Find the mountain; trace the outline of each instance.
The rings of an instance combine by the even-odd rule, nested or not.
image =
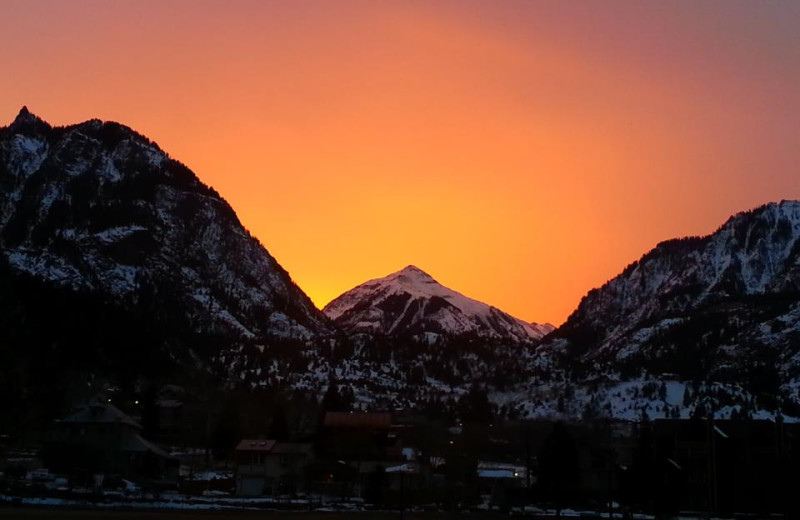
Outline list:
[[[338,326],[349,333],[367,332],[387,335],[431,333],[450,336],[466,334],[510,340],[517,342],[538,340],[554,328],[550,325],[530,324],[511,316],[496,308],[467,297],[440,284],[429,275],[417,267],[409,265],[401,270],[382,278],[368,281],[346,292],[329,303],[322,311]]]
[[[278,336],[306,339],[327,328],[325,319],[264,247],[244,229],[230,206],[213,189],[204,185],[186,166],[172,159],[153,142],[120,124],[95,120],[55,129],[23,108],[10,126],[0,130],[0,246],[9,270],[76,291],[101,293],[122,300],[138,301],[146,287],[165,283],[177,292],[170,294],[192,326],[204,330],[247,338]]]
[[[122,124],[96,120],[55,128],[23,108],[10,126],[0,128],[0,393],[2,401],[21,408],[59,402],[87,381],[103,381],[131,387],[138,380],[213,369],[235,376],[236,362],[245,348],[304,347],[333,332],[330,323],[269,253],[240,223],[234,211],[216,191],[202,183],[189,168],[170,157],[153,142]]]
[[[673,394],[692,394],[685,405],[679,397],[663,403],[658,413],[690,413],[701,407],[726,414],[779,409],[800,417],[800,253],[800,201],[785,201],[771,204],[733,216],[712,235],[664,241],[603,286],[589,292],[569,319],[537,348],[537,364],[561,368],[577,384],[605,382],[618,393],[620,384],[633,381],[681,385]],[[614,408],[605,395],[597,399]]]
[[[590,291],[562,327],[530,324],[446,288],[414,266],[355,287],[318,311],[270,254],[247,231],[221,196],[145,137],[118,123],[93,120],[65,127],[53,127],[23,108],[11,126],[0,128],[0,423],[28,431],[61,414],[70,403],[110,384],[131,403],[147,384],[178,383],[203,402],[197,406],[228,426],[228,401],[209,404],[220,387],[274,396],[283,393],[317,398],[334,386],[358,409],[425,407],[462,416],[487,399],[508,416],[579,418],[685,417],[712,414],[718,417],[772,417],[777,413],[800,420],[800,202],[786,201],[735,215],[710,236],[664,241],[600,288]]]
[[[713,316],[729,317],[727,338],[743,344],[743,335],[754,341],[761,339],[776,347],[787,347],[796,319],[791,318],[800,290],[800,202],[785,201],[778,204],[771,204],[734,216],[712,235],[667,241],[659,245],[602,287],[589,292],[558,333],[572,352],[581,357],[622,359],[640,349],[640,345],[651,342],[658,330],[673,329],[692,318],[707,322]],[[760,330],[762,323],[780,330],[780,334],[768,334]]]
[[[201,411],[191,429],[205,432],[210,417],[217,417],[221,431],[237,422],[226,414],[236,402],[259,409],[277,394],[320,397],[333,382],[361,408],[400,408],[454,400],[474,386],[499,388],[525,381],[529,374],[516,365],[521,351],[549,329],[535,327],[442,287],[418,270],[408,270],[394,281],[401,287],[409,280],[408,323],[392,329],[392,336],[357,337],[338,334],[332,321],[316,308],[263,246],[244,229],[230,206],[184,165],[172,159],[153,142],[122,124],[93,120],[65,127],[53,127],[24,108],[10,126],[0,129],[0,423],[30,433],[102,389],[114,388],[115,401],[134,406],[146,388],[167,384],[183,386]],[[418,330],[454,334],[447,338],[412,340],[401,333]],[[231,402],[216,399],[221,392],[236,393]],[[420,317],[410,310],[419,304]],[[391,299],[404,298],[398,291]]]

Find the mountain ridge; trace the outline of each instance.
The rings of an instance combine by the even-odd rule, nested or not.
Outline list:
[[[141,276],[155,275],[180,281],[194,291],[184,301],[196,318],[205,313],[220,328],[249,337],[275,331],[291,336],[309,338],[319,329],[328,333],[327,321],[260,242],[246,231],[233,210],[217,191],[201,182],[186,166],[175,160],[147,138],[122,124],[94,119],[62,127],[52,127],[23,106],[12,124],[0,129],[0,203],[0,244],[10,267],[53,283],[135,296]],[[236,294],[249,296],[251,307],[260,307],[262,315],[237,303]],[[260,320],[272,323],[268,328],[259,324]]]
[[[800,201],[785,200],[737,213],[710,235],[663,241],[606,283],[588,292],[566,322],[537,346],[530,362],[542,370],[556,371],[580,392],[582,402],[592,402],[590,413],[633,419],[645,412],[652,417],[683,417],[712,414],[718,417],[769,417],[777,413],[800,418],[800,227]],[[517,390],[544,397],[548,384],[540,378]],[[572,415],[583,413],[573,408]]]
[[[769,203],[754,209],[737,213],[711,234],[663,241],[625,268],[621,273],[598,288],[590,290],[562,327],[571,328],[577,320],[610,313],[626,314],[626,322],[633,327],[662,310],[676,312],[730,297],[762,294],[787,290],[797,290],[800,286],[800,270],[795,265],[800,251],[800,201],[785,200],[778,203]],[[637,290],[646,292],[642,298],[635,298]],[[612,332],[608,336],[619,337],[622,331]],[[664,302],[668,303],[665,310],[659,306]]]
[[[124,125],[96,120],[55,128],[23,108],[11,125],[0,129],[0,342],[0,396],[23,407],[37,402],[37,384],[44,395],[62,395],[64,385],[75,385],[89,374],[130,385],[169,363],[216,373],[224,383],[305,392],[318,396],[334,381],[354,397],[354,407],[410,408],[421,403],[450,403],[473,389],[484,391],[498,408],[515,417],[687,417],[695,415],[766,417],[779,412],[800,419],[800,201],[782,201],[735,214],[711,235],[663,241],[602,286],[591,290],[561,327],[541,329],[445,287],[414,265],[354,287],[319,311],[257,239],[251,236],[222,197],[150,140]]]

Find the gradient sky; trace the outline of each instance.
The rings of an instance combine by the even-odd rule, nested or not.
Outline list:
[[[0,75],[0,121],[10,122],[23,104],[54,125],[94,118],[120,121],[145,134],[215,187],[232,204],[245,226],[253,232],[319,306],[361,282],[415,263],[446,285],[528,320],[562,322],[588,290],[601,284],[664,238],[713,232],[730,214],[768,202],[800,196],[800,2],[496,1],[165,1],[0,1],[0,43],[3,71]]]

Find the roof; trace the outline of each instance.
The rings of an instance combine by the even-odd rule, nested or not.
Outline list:
[[[178,408],[183,406],[183,402],[179,400],[173,399],[160,399],[156,401],[157,406],[161,408]]]
[[[479,478],[492,479],[508,479],[517,477],[519,475],[510,469],[478,469],[477,473]]]
[[[280,441],[262,439],[242,439],[236,448],[236,451],[245,452],[264,452],[278,454],[310,454],[312,451],[312,445],[308,443],[278,442]]]
[[[711,425],[718,440],[745,441],[752,444],[757,444],[765,446],[774,446],[775,436],[780,428],[787,432],[791,430],[794,425],[777,422],[770,420],[753,419],[744,421],[720,419],[716,419],[710,422],[704,419],[658,419],[653,422],[653,432],[655,436],[671,436],[682,442],[706,444],[708,440],[709,425]]]
[[[279,454],[310,454],[312,451],[312,445],[308,443],[276,442],[271,452]]]
[[[478,464],[477,471],[478,477],[486,479],[495,479],[522,478],[526,473],[526,467],[507,463],[486,461],[479,461]]]
[[[236,451],[248,451],[271,452],[277,441],[273,440],[257,439],[242,439],[236,448]]]
[[[392,414],[388,412],[357,412],[353,413],[343,412],[326,412],[324,419],[324,427],[355,428],[390,428],[392,424]]]
[[[137,434],[133,434],[125,437],[122,442],[120,447],[121,451],[128,452],[149,452],[164,458],[174,458],[165,451],[146,439]]]
[[[413,463],[405,463],[400,465],[390,466],[384,469],[386,473],[419,473],[419,468],[417,464]]]
[[[126,414],[111,404],[98,401],[94,401],[83,407],[75,413],[63,420],[63,422],[72,423],[120,423],[129,425],[138,429],[143,428],[139,424]]]

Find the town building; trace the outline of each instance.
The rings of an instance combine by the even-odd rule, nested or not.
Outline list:
[[[308,481],[307,470],[314,460],[313,447],[310,443],[298,443],[259,439],[245,439],[240,441],[235,450],[237,462],[236,487],[237,495],[251,496],[268,495],[289,495],[306,490]]]
[[[110,403],[95,399],[68,417],[55,423],[47,436],[44,448],[44,464],[54,472],[119,475],[132,480],[158,482],[173,482],[177,481],[178,461],[161,448],[142,436],[142,425]]]

